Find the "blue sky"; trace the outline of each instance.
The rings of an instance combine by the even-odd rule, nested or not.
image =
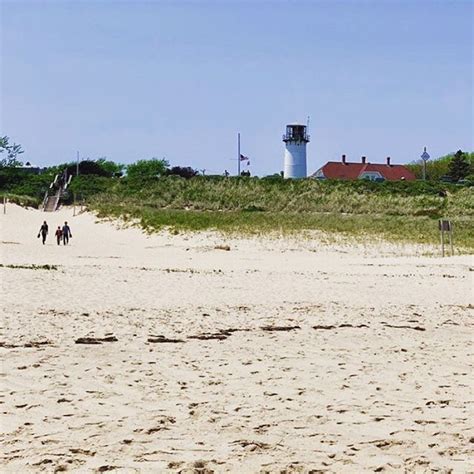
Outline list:
[[[214,173],[236,170],[236,132],[242,133],[242,152],[251,158],[251,172],[262,176],[282,170],[284,146],[281,139],[286,123],[310,121],[311,141],[308,146],[308,168],[310,172],[345,153],[351,161],[366,155],[371,162],[382,162],[389,154],[396,163],[417,159],[425,145],[433,158],[458,149],[473,150],[473,2],[469,1],[207,1],[20,1],[1,1],[1,98],[0,135],[8,135],[25,148],[24,158],[42,166],[73,160],[78,149],[83,157],[104,157],[126,163],[142,158],[165,157],[174,165],[188,165]]]

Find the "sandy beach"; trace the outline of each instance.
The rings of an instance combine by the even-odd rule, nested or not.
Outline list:
[[[466,255],[447,258],[426,255],[436,249],[380,243],[366,245],[314,238],[226,238],[213,233],[146,235],[136,228],[123,228],[115,222],[100,222],[89,212],[74,217],[71,208],[48,214],[9,205],[6,215],[0,213],[1,353],[1,472],[181,472],[185,473],[324,472],[473,472],[472,453],[474,444],[472,366],[474,299],[474,258]],[[52,232],[67,219],[73,234],[69,247],[57,246]],[[45,246],[35,237],[44,218],[48,221],[51,233]],[[229,245],[229,251],[214,247]]]

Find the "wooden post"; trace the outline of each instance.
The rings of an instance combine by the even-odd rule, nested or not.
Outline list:
[[[6,213],[6,197],[4,194],[3,199],[3,209],[5,215]]]
[[[449,241],[451,252],[451,256],[455,255],[454,254],[453,242],[452,233],[452,222],[448,220],[440,219],[438,224],[439,226],[441,243],[442,257],[446,256],[445,255],[445,246],[444,231],[448,232]]]
[[[452,232],[453,234],[453,227],[451,223],[450,228],[449,235],[449,239],[451,250],[451,256],[454,256],[453,241],[453,237]]]
[[[446,256],[445,255],[444,244],[444,230],[441,226],[441,243],[442,253],[442,257]]]
[[[76,214],[76,196],[74,192],[73,194],[73,216],[77,215]]]

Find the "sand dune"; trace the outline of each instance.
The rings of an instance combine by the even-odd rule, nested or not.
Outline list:
[[[65,470],[81,472],[309,472],[471,472],[474,468],[471,457],[474,440],[472,421],[472,346],[474,262],[472,256],[444,258],[420,256],[431,248],[377,243],[366,245],[338,241],[330,245],[319,239],[262,238],[230,239],[211,233],[172,236],[165,233],[149,236],[134,228],[118,229],[116,222],[100,222],[88,212],[74,217],[70,208],[49,215],[11,205],[6,215],[0,214],[1,332],[1,472],[51,472]],[[35,236],[44,217],[52,229],[68,219],[73,235],[70,245],[58,247],[51,235],[44,247]],[[230,245],[230,251],[215,249],[220,244]]]

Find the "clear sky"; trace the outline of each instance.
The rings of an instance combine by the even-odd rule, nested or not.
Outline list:
[[[213,173],[236,170],[236,132],[242,133],[242,153],[250,157],[252,174],[267,175],[282,170],[284,146],[281,139],[286,123],[310,121],[311,141],[308,146],[308,172],[345,153],[351,161],[366,155],[371,162],[382,162],[388,154],[396,164],[418,159],[425,145],[433,158],[458,149],[473,150],[473,1],[383,1],[255,1],[47,1],[1,1],[1,100],[0,135],[8,135],[26,150],[23,158],[41,166],[74,160],[77,149],[83,157],[105,157],[125,164],[142,158],[166,157],[172,165],[192,166]]]

